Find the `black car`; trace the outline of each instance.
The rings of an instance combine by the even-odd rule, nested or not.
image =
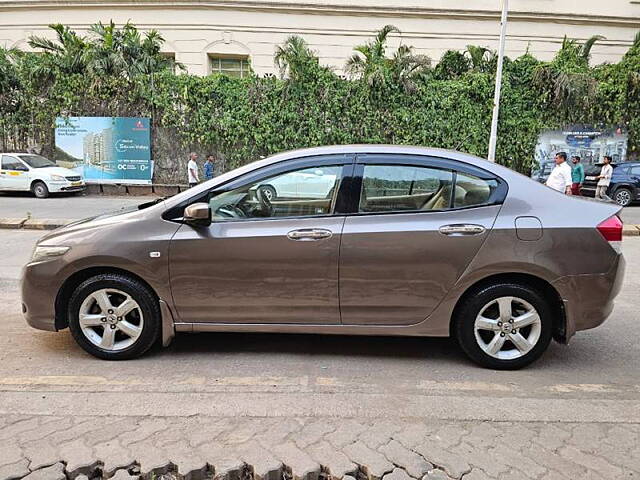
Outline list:
[[[624,162],[626,163],[612,164],[613,172],[611,182],[606,194],[622,206],[627,206],[635,201],[640,200],[640,162]],[[603,163],[591,165],[585,165],[585,180],[582,187],[582,194],[586,196],[594,196],[596,188],[598,182],[597,177],[600,173]]]

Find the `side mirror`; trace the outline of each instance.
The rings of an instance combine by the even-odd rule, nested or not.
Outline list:
[[[208,204],[203,202],[198,202],[200,203],[195,203],[185,208],[183,218],[184,222],[196,226],[209,226],[211,223],[211,210]]]

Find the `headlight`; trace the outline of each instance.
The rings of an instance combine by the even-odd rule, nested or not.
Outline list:
[[[53,174],[50,175],[51,180],[56,181],[62,181],[66,180],[64,176]]]
[[[38,246],[34,250],[31,261],[32,263],[44,261],[52,259],[64,255],[71,248],[67,246]]]

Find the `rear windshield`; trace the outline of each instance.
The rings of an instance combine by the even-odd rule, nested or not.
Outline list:
[[[38,168],[53,167],[57,165],[46,158],[39,155],[18,155],[18,157],[26,163],[32,168]]]

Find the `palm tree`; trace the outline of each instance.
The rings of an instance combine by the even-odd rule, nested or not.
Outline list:
[[[47,38],[36,36],[31,36],[28,42],[31,47],[43,51],[42,61],[37,62],[37,66],[32,73],[37,76],[49,78],[56,74],[55,70],[67,74],[85,73],[86,67],[85,57],[88,46],[85,38],[77,34],[68,27],[61,24],[52,24],[48,27],[56,32],[56,40],[51,40]]]
[[[276,47],[274,58],[274,65],[278,68],[281,78],[287,77],[293,80],[299,80],[311,69],[319,66],[319,60],[315,53],[309,47],[304,39],[296,35],[292,35],[285,40],[284,44]]]
[[[470,66],[473,71],[482,72],[486,72],[493,71],[495,66],[496,53],[488,48],[475,45],[467,45],[466,49],[463,53],[470,59]]]
[[[385,25],[376,35],[372,41],[355,47],[355,53],[347,61],[345,65],[345,73],[351,77],[365,80],[370,87],[381,87],[394,80],[409,92],[415,89],[415,79],[429,67],[431,63],[430,59],[425,55],[413,54],[413,47],[401,45],[389,59],[386,55],[387,37],[392,33],[400,33],[399,29],[392,25]]]
[[[18,87],[20,83],[19,76],[16,68],[15,61],[20,57],[21,51],[15,48],[7,48],[0,46],[0,100],[3,95]]]
[[[575,118],[581,115],[586,115],[594,101],[596,94],[597,81],[591,74],[589,64],[590,52],[595,43],[604,37],[597,35],[589,38],[583,44],[573,39],[564,38],[560,49],[553,60],[537,68],[534,75],[534,84],[546,95],[548,104],[567,116],[571,115]]]
[[[118,76],[131,79],[139,75],[147,75],[171,69],[173,66],[170,60],[161,54],[161,48],[164,41],[163,37],[155,30],[148,31],[142,36],[136,27],[128,22],[119,30],[112,20],[109,24],[105,25],[99,22],[91,26],[90,30],[92,37],[86,57],[88,72],[97,78],[105,76]],[[183,68],[181,64],[176,64],[179,68]]]
[[[428,56],[420,54],[414,54],[410,46],[400,45],[393,56],[391,64],[393,69],[393,78],[408,92],[414,92],[417,88],[416,79],[431,65],[431,61]]]
[[[588,63],[590,59],[590,53],[592,48],[598,40],[599,41],[605,39],[606,37],[599,35],[594,35],[585,41],[585,43],[581,45],[580,54],[584,61]]]

